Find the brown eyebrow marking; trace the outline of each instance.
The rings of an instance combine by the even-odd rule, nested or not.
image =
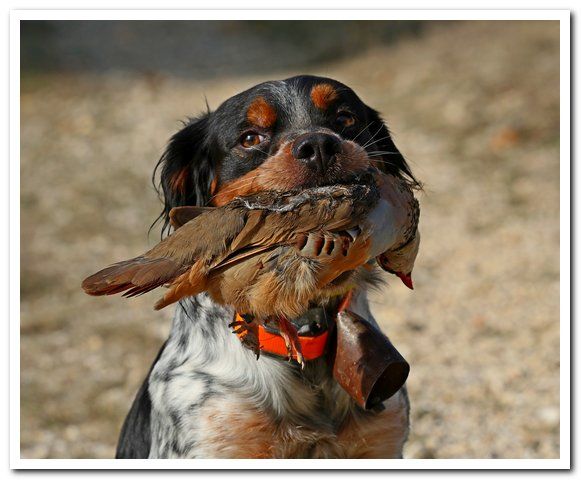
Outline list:
[[[328,108],[331,103],[337,99],[338,95],[334,87],[327,83],[323,83],[313,86],[311,91],[310,96],[313,103],[316,107],[323,110]]]
[[[256,98],[249,107],[246,115],[249,122],[262,128],[269,128],[273,126],[277,118],[277,113],[273,106],[268,103],[263,96]]]

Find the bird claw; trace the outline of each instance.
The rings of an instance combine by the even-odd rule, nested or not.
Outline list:
[[[290,321],[283,317],[276,319],[280,335],[284,340],[287,351],[287,357],[290,363],[294,356],[303,370],[305,363],[298,333],[296,328]],[[257,360],[260,356],[260,346],[256,329],[258,328],[253,321],[235,319],[228,325],[239,337],[243,346],[251,350],[255,353]]]
[[[237,320],[233,321],[229,324],[228,323],[228,327],[234,329],[237,327],[246,327],[246,323],[242,321],[235,321]],[[234,331],[236,331],[235,329]]]
[[[305,364],[301,346],[297,331],[293,324],[284,317],[280,317],[278,320],[278,326],[280,334],[284,340],[287,348],[288,360],[291,361],[294,353],[296,357],[296,361],[298,362],[302,369],[304,369]]]
[[[260,347],[258,337],[253,326],[246,321],[234,320],[227,326],[233,329],[233,333],[238,335],[243,346],[253,351],[256,356],[257,361],[260,356]]]

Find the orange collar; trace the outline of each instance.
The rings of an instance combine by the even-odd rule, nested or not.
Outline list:
[[[316,335],[310,336],[298,336],[299,342],[301,346],[302,354],[305,361],[315,360],[325,355],[327,345],[330,335],[329,328]],[[260,351],[282,357],[288,357],[288,351],[284,340],[281,335],[268,331],[264,326],[259,324],[257,330],[257,334]],[[352,293],[350,290],[343,298],[340,303],[337,311],[339,312],[347,308],[350,303],[352,297]],[[237,329],[235,332],[241,341],[248,334],[248,330],[244,329]],[[244,318],[237,312],[234,320],[244,322]],[[296,350],[291,353],[292,360],[297,360]]]

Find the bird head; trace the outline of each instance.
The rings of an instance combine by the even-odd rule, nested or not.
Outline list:
[[[412,273],[416,257],[418,253],[420,241],[420,236],[419,231],[410,240],[403,245],[393,250],[389,250],[376,257],[378,263],[384,270],[397,276],[409,288],[413,290]]]

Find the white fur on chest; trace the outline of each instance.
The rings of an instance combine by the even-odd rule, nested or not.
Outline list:
[[[226,326],[234,312],[216,305],[204,294],[193,300],[186,300],[177,308],[170,338],[162,355],[152,371],[149,382],[149,392],[152,404],[151,419],[152,441],[149,458],[266,458],[303,457],[324,458],[358,456],[354,450],[370,451],[366,431],[377,422],[375,436],[386,430],[387,423],[392,422],[395,428],[387,428],[388,438],[372,449],[374,454],[382,456],[399,456],[407,433],[407,398],[399,393],[386,402],[386,410],[378,414],[365,413],[356,408],[348,396],[325,371],[324,365],[312,366],[313,374],[319,382],[306,381],[294,367],[279,359],[263,356],[258,361],[252,352],[244,348]]]

